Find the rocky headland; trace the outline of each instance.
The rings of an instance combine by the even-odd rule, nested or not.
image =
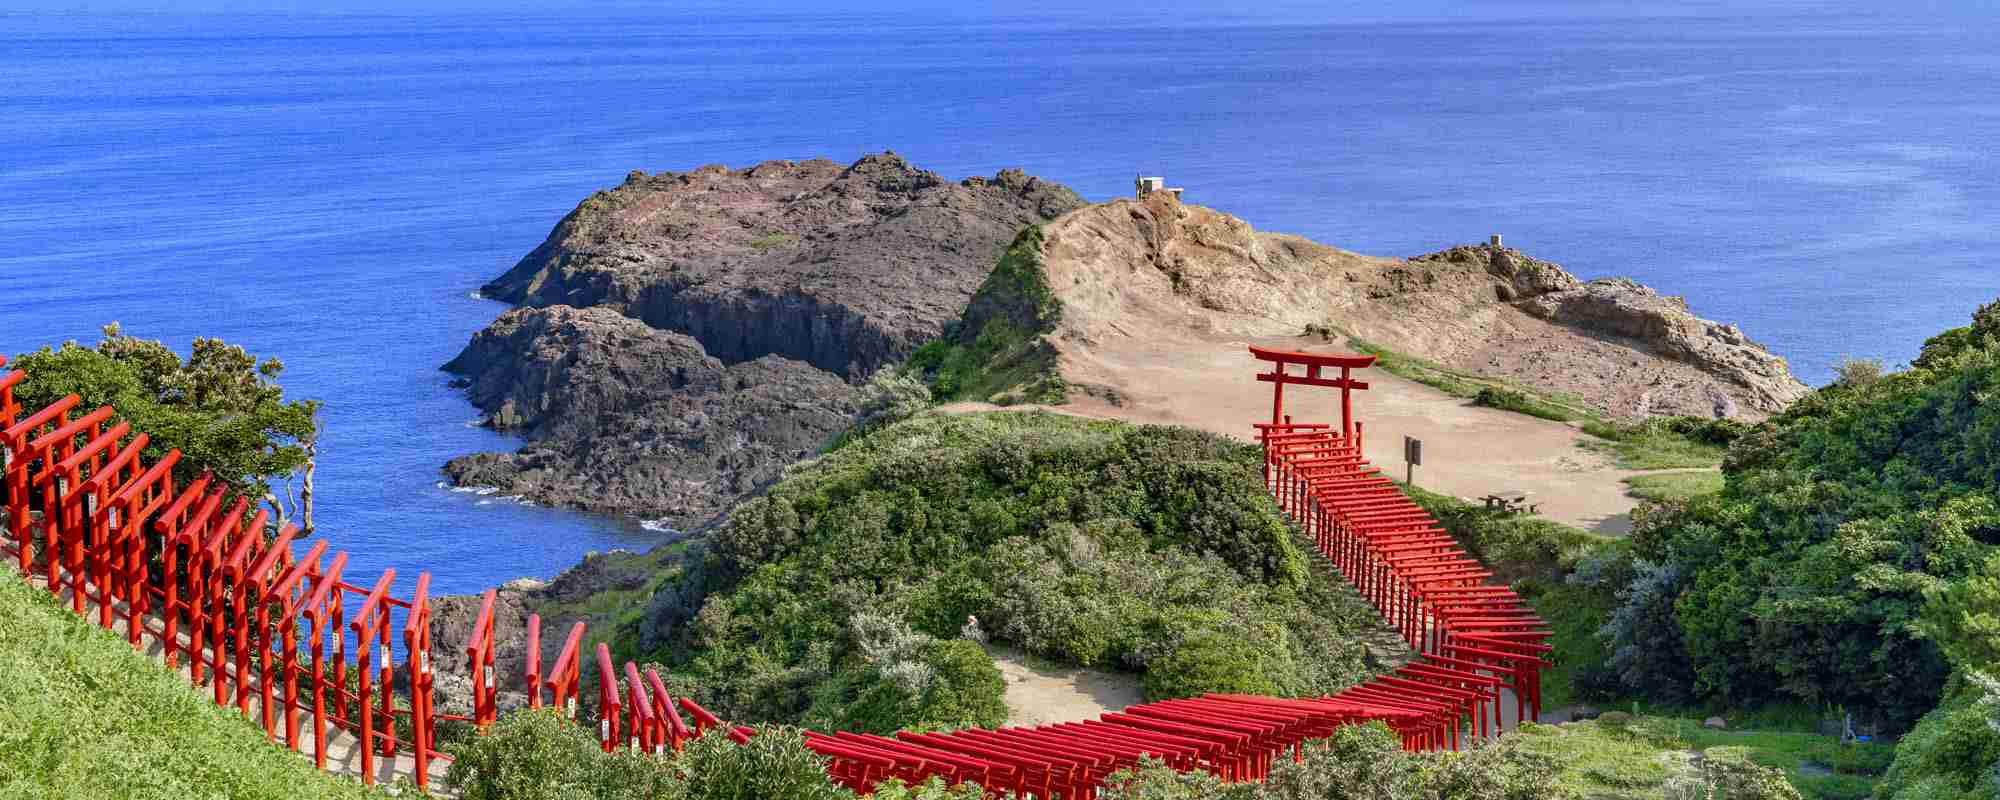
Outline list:
[[[541,503],[653,519],[687,531],[709,523],[852,424],[866,377],[935,339],[968,349],[1013,339],[1041,360],[1042,384],[978,387],[976,400],[1132,399],[1160,388],[1132,384],[1130,361],[1190,346],[1284,336],[1321,326],[1446,365],[1561,393],[1616,418],[1671,414],[1761,419],[1806,392],[1780,359],[1729,325],[1696,318],[1681,300],[1625,279],[1580,280],[1556,264],[1495,245],[1458,246],[1410,258],[1365,256],[1293,236],[1259,231],[1241,219],[1160,193],[1092,205],[1063,186],[1014,171],[950,181],[886,152],[841,165],[824,159],[629,175],[622,185],[586,198],[538,247],[483,291],[514,304],[447,365],[492,427],[522,436],[518,452],[473,454],[450,461],[445,470],[459,484],[493,486]],[[1034,372],[1010,368],[994,372],[1004,383]]]
[[[632,173],[621,186],[592,195],[561,221],[540,246],[483,289],[484,295],[519,305],[481,332],[447,365],[490,424],[526,440],[518,453],[477,453],[450,461],[445,472],[459,484],[494,486],[540,503],[656,519],[683,530],[700,526],[844,429],[855,411],[856,383],[941,333],[958,316],[1005,246],[1023,226],[1046,222],[1085,204],[1073,191],[1014,170],[952,182],[885,152],[843,165],[828,160],[772,161],[736,171],[715,164],[688,172]]]
[[[1193,348],[1226,341],[1298,335],[1309,327],[1330,327],[1378,346],[1481,374],[1573,396],[1606,416],[1624,418],[1679,414],[1759,420],[1807,392],[1781,359],[1730,325],[1699,319],[1683,301],[1625,279],[1580,280],[1558,265],[1493,245],[1460,246],[1410,258],[1365,256],[1289,235],[1260,232],[1241,219],[1158,193],[1085,207],[1042,228],[1030,254],[1012,261],[1040,274],[1012,282],[1046,294],[1033,322],[1007,297],[977,297],[954,343],[968,348],[998,320],[1012,327],[1028,326],[1066,392],[1112,398],[1140,396],[1160,388],[1129,385],[1113,356],[1138,347],[1154,353],[1176,341]]]

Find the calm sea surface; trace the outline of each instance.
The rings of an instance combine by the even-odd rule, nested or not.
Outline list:
[[[472,293],[529,249],[587,192],[618,183],[626,172],[821,156],[844,160],[887,147],[952,178],[1018,166],[1102,200],[1128,191],[1133,173],[1164,174],[1193,201],[1360,252],[1409,256],[1503,232],[1510,243],[1590,277],[1623,274],[1685,296],[1700,315],[1738,323],[1817,384],[1844,355],[1905,362],[1925,339],[1999,294],[2000,209],[2000,27],[1981,19],[1854,16],[1286,25],[1060,21],[664,13],[649,18],[0,16],[0,352],[94,336],[104,321],[177,345],[212,334],[286,360],[289,390],[329,401],[321,478],[323,530],[356,556],[353,574],[433,568],[439,591],[470,592],[520,575],[551,576],[588,550],[649,545],[659,532],[440,487],[437,468],[452,455],[513,445],[469,424],[476,414],[435,369],[503,308]]]

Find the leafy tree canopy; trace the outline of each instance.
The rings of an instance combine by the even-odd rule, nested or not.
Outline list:
[[[136,431],[151,435],[145,457],[155,460],[174,448],[183,452],[175,476],[184,482],[207,470],[248,496],[278,498],[278,488],[307,469],[312,460],[318,431],[319,400],[287,400],[278,380],[285,366],[275,358],[260,359],[243,348],[214,338],[196,338],[185,359],[159,341],[128,336],[114,323],[104,326],[102,340],[92,347],[73,341],[21,355],[8,364],[28,373],[15,392],[24,409],[38,409],[73,393],[81,397],[78,414],[107,404]],[[309,494],[288,505],[298,509],[310,533]]]
[[[1625,675],[1629,688],[1646,693],[1685,693],[1744,707],[1784,699],[1844,707],[1899,729],[1936,704],[1954,658],[1963,663],[1990,663],[1995,650],[1995,546],[2000,544],[2000,403],[2000,302],[1980,309],[1971,325],[1933,337],[1909,370],[1883,375],[1850,376],[1818,390],[1735,442],[1726,460],[1724,490],[1641,516],[1632,547],[1656,586],[1627,593],[1629,624],[1614,627],[1617,648],[1673,646],[1647,619],[1667,614],[1686,658],[1651,658],[1656,667]]]

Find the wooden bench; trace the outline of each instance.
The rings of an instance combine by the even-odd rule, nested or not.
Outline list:
[[[1489,510],[1498,510],[1508,514],[1527,513],[1531,514],[1538,513],[1539,504],[1531,504],[1528,499],[1532,496],[1528,491],[1508,490],[1485,495],[1482,499]]]

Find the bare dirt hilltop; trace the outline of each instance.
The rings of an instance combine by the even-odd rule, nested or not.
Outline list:
[[[1472,373],[1567,395],[1605,417],[1680,414],[1760,420],[1806,392],[1781,360],[1730,326],[1695,318],[1681,301],[1624,279],[1581,281],[1554,264],[1495,246],[1463,246],[1408,259],[1365,256],[1285,235],[1260,232],[1237,218],[1155,193],[1083,208],[1017,238],[947,338],[915,355],[956,411],[1036,407],[1077,415],[1189,426],[1248,440],[1252,423],[1269,417],[1270,394],[1245,346],[1314,351],[1351,350],[1345,336],[1304,336],[1329,327],[1385,348]],[[1373,387],[1356,399],[1368,458],[1400,473],[1403,436],[1425,440],[1426,465],[1417,478],[1424,487],[1468,498],[1506,491],[1528,491],[1550,519],[1612,534],[1627,530],[1633,501],[1622,481],[1634,474],[1577,445],[1588,437],[1575,426],[1476,405],[1375,368],[1364,377]],[[1337,403],[1328,393],[1293,391],[1286,406],[1303,421],[1338,419]]]
[[[1201,343],[1302,334],[1307,326],[1330,326],[1380,346],[1466,370],[1568,394],[1613,417],[1675,414],[1762,419],[1805,393],[1784,362],[1732,326],[1696,318],[1683,302],[1622,278],[1582,282],[1557,265],[1497,246],[1463,246],[1409,259],[1364,256],[1291,236],[1257,231],[1240,219],[1154,192],[1142,200],[1119,200],[1079,210],[1045,227],[1039,256],[1049,289],[1060,304],[1059,320],[1047,334],[1068,385],[1091,394],[1119,397],[1154,393],[1162,387],[1135,385],[1107,358],[1132,344]]]
[[[527,442],[517,453],[480,453],[452,460],[445,472],[460,484],[493,486],[540,503],[660,520],[684,530],[706,522],[847,427],[855,410],[856,381],[938,335],[960,312],[1016,232],[1085,205],[1072,190],[1013,170],[950,181],[885,152],[844,165],[827,160],[771,161],[740,170],[712,164],[687,172],[631,173],[620,186],[593,194],[562,220],[542,244],[482,290],[486,296],[520,305],[480,332],[448,365],[492,427],[520,434]]]

